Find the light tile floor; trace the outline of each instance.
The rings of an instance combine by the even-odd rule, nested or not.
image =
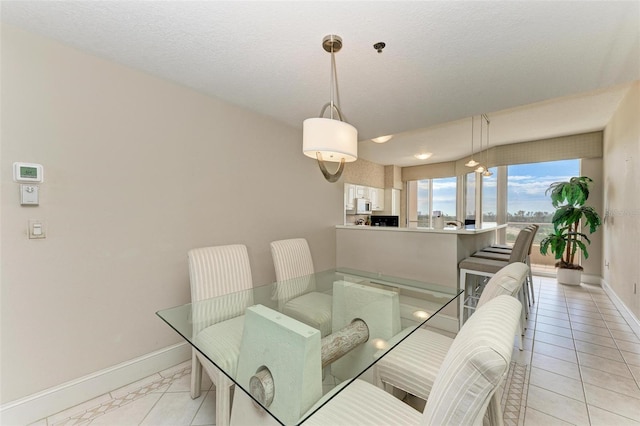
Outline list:
[[[536,303],[531,310],[524,342],[525,351],[514,348],[513,358],[502,401],[505,413],[505,425],[545,426],[562,425],[640,425],[640,341],[608,297],[600,287],[587,285],[576,287],[558,285],[554,279],[535,277]],[[194,401],[189,396],[190,363],[186,362],[110,393],[34,423],[38,426],[65,425],[107,425],[111,426],[144,425],[196,426],[213,425],[215,420],[215,390],[208,379],[203,382],[202,395]],[[420,402],[408,401],[415,406],[420,406]]]

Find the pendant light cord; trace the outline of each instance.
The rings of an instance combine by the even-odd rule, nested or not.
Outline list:
[[[337,68],[335,58],[335,53],[333,50],[333,44],[331,50],[331,64],[330,91],[331,91],[330,95],[331,113],[330,117],[333,119],[334,110],[335,108],[339,109],[339,100],[340,98],[338,86]],[[344,120],[341,114],[340,116],[340,121]]]
[[[471,135],[471,139],[472,151],[471,158],[473,161],[474,149],[473,141],[474,137],[474,118],[472,115],[472,120]]]
[[[334,101],[334,84],[335,62],[335,55],[333,50],[333,46],[332,44],[330,53],[331,55],[331,64],[330,87],[330,118],[333,119]]]
[[[490,121],[489,121],[487,116],[485,114],[484,117],[487,123],[487,139],[486,158],[486,164],[487,171],[489,168],[488,161],[488,157],[489,151],[488,153],[489,145],[489,133]]]

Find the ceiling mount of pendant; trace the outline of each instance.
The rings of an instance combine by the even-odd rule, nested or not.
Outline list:
[[[328,35],[323,38],[322,44],[325,51],[331,53],[331,52],[336,53],[340,51],[342,47],[342,37],[335,35]]]

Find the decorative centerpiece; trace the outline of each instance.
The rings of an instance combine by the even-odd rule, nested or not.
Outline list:
[[[584,206],[589,196],[589,185],[594,181],[590,178],[585,176],[573,177],[567,182],[553,182],[544,194],[550,194],[552,205],[556,210],[552,219],[554,227],[554,232],[547,235],[540,243],[540,253],[546,256],[549,251],[555,255],[557,271],[557,279],[560,284],[579,285],[581,281],[581,274],[583,269],[579,262],[580,257],[575,258],[579,248],[586,260],[588,256],[587,246],[592,242],[582,230],[588,229],[589,234],[595,232],[601,224],[601,220],[597,212],[591,206]]]

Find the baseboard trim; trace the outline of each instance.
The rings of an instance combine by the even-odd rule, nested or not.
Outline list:
[[[635,317],[633,313],[624,303],[618,296],[606,280],[603,277],[601,280],[601,286],[621,313],[636,335],[640,338],[640,323],[639,319]]]
[[[581,282],[587,284],[597,285],[601,286],[601,277],[597,275],[589,274],[585,274],[583,271],[581,278]],[[556,278],[557,275],[555,270],[539,269],[534,267],[532,270],[534,276],[537,276],[551,278]]]
[[[459,330],[459,321],[457,317],[453,317],[446,315],[438,314],[431,318],[430,318],[426,324],[428,326],[436,328],[453,333],[457,333]]]
[[[602,279],[600,276],[596,275],[582,273],[582,282],[586,284],[590,284],[595,285],[602,286]]]
[[[191,346],[186,342],[182,342],[85,376],[5,404],[0,407],[0,424],[5,425],[26,425],[107,393],[131,383],[154,374],[190,359],[191,355]]]

